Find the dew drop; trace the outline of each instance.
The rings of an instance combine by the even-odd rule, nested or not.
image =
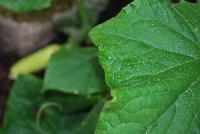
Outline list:
[[[73,90],[74,94],[78,94],[78,90]]]
[[[199,31],[198,30],[200,29],[196,28],[194,30],[195,33]]]

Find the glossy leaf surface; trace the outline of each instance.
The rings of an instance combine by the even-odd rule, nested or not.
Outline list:
[[[166,133],[173,134],[177,133],[186,134],[200,133],[200,45],[200,3],[193,4],[183,1],[175,5],[168,0],[136,0],[124,8],[116,17],[93,29],[90,34],[94,43],[99,46],[99,55],[101,63],[106,73],[106,81],[112,89],[112,93],[113,99],[106,103],[100,117],[96,132],[96,134],[142,134],[146,133],[159,134]]]

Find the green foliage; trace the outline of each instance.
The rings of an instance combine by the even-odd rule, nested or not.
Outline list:
[[[64,48],[57,53],[52,57],[48,65],[45,76],[44,83],[43,91],[54,90],[61,91],[65,93],[84,95],[94,94],[95,93],[99,93],[106,90],[104,81],[104,77],[103,72],[97,58],[97,52],[96,48],[86,48],[67,50]]]
[[[38,10],[49,7],[51,4],[52,0],[27,0],[29,1],[25,0],[0,0],[0,6],[1,6],[8,9],[13,11],[16,12],[22,12],[34,10]]]
[[[77,31],[81,31],[80,32],[68,34],[69,38],[66,46],[60,48],[60,45],[52,45],[28,55],[17,62],[11,67],[10,76],[13,78],[17,78],[11,89],[5,113],[3,125],[0,129],[0,134],[80,134],[94,134],[98,117],[100,112],[102,109],[106,97],[103,96],[107,93],[107,88],[105,83],[103,71],[98,61],[98,56],[97,49],[93,47],[87,48],[81,48],[80,46],[82,42],[86,40],[88,31],[90,26],[90,20],[87,20],[88,15],[84,6],[84,0],[77,0],[82,25]],[[52,0],[41,1],[41,0],[28,1],[20,0],[15,1],[11,0],[6,1],[0,0],[0,6],[2,6],[16,12],[22,12],[41,9],[49,6]],[[47,70],[45,70],[45,75],[44,80],[41,80],[36,77],[21,74],[28,74],[38,72],[46,67],[48,62]],[[96,18],[90,19],[96,21]]]
[[[67,107],[70,105],[76,107],[76,101],[81,102],[82,100],[82,109],[88,108],[88,103],[92,100],[81,97],[66,96],[62,98],[61,96],[55,96],[55,93],[52,99],[52,97],[48,95],[47,98],[41,94],[42,81],[34,77],[30,76],[20,76],[14,85],[8,102],[6,114],[2,130],[3,130],[3,134],[39,134],[37,133],[48,134],[93,134],[95,129],[97,118],[103,104],[102,100],[94,106],[92,110],[83,112],[77,112],[81,109],[74,109],[73,111],[69,111],[70,108]],[[40,118],[40,127],[36,122],[36,118],[37,112],[41,106],[51,102],[61,105],[61,109],[56,108],[58,107],[50,106],[43,109],[42,114]],[[90,126],[90,128],[87,127]]]
[[[99,49],[99,57],[106,74],[106,81],[111,89],[113,100],[106,103],[101,113],[97,127],[96,134],[141,134],[145,133],[160,134],[166,133],[173,134],[179,133],[184,134],[200,133],[200,56],[200,3],[194,4],[189,3],[182,0],[181,3],[175,5],[167,0],[137,0],[123,9],[118,16],[93,29],[90,34],[94,43],[98,45]]]
[[[80,34],[71,35],[65,47],[63,47],[51,57],[46,70],[44,80],[31,76],[20,76],[13,85],[9,98],[3,126],[0,130],[1,134],[67,134],[142,134],[146,133],[159,134],[191,134],[200,133],[200,45],[200,2],[193,4],[187,2],[183,0],[177,4],[173,4],[168,0],[136,0],[127,6],[114,18],[98,26],[91,31],[90,35],[93,41],[98,46],[99,54],[96,48],[81,48],[80,44],[85,39],[90,26],[88,17],[82,0],[77,0],[82,20],[82,25]],[[39,9],[50,6],[51,0],[42,1],[38,0],[24,2],[23,0],[13,1],[0,0],[0,5],[15,11],[28,11],[34,9]],[[104,81],[104,73],[98,61],[98,56],[105,72],[106,82],[111,91],[112,100],[107,101],[104,106],[104,101],[109,97],[108,90]],[[31,59],[44,59],[43,52]],[[24,63],[30,67],[30,58],[27,58]],[[17,68],[17,72],[25,71],[21,66]],[[36,62],[43,66],[43,62]],[[31,66],[31,70],[35,68]]]
[[[96,127],[97,122],[99,115],[99,114],[102,109],[104,102],[103,100],[100,100],[93,108],[88,114],[77,130],[77,132],[76,130],[77,134],[94,134]]]

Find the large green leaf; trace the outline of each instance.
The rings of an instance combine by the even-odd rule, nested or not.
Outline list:
[[[183,1],[177,5],[171,4],[170,0],[137,0],[123,9],[118,16],[93,29],[90,34],[94,43],[98,45],[99,49],[99,57],[106,74],[106,80],[108,84],[112,89],[112,93],[113,99],[106,103],[100,117],[96,132],[96,134],[139,134],[146,133],[161,134],[165,133],[174,134],[187,134],[200,133],[200,2],[193,4]]]
[[[3,130],[4,134],[19,133],[17,134],[24,133],[28,133],[32,134],[38,132],[36,131],[35,120],[34,109],[38,109],[41,104],[42,100],[42,96],[39,95],[39,90],[41,87],[42,82],[39,80],[35,78],[31,77],[20,77],[16,82],[11,91],[12,91],[7,104],[6,114],[4,118]]]
[[[2,128],[0,128],[0,134],[3,134],[4,133]]]
[[[52,0],[27,0],[29,1],[25,0],[0,0],[0,6],[1,6],[10,10],[17,12],[29,11],[33,10],[37,10],[49,7],[51,4]]]
[[[81,128],[83,132],[87,132],[88,127],[82,128],[82,127],[84,123],[86,125],[92,126],[90,133],[81,133],[84,134],[93,134],[95,127],[93,124],[96,124],[97,119],[102,106],[104,102],[99,102],[92,110],[88,112],[84,109],[85,112],[76,111],[72,113],[70,108],[68,109],[69,104],[63,104],[66,103],[72,103],[76,108],[76,101],[80,102],[77,97],[72,100],[72,97],[68,97],[65,99],[59,96],[57,100],[56,97],[48,97],[47,100],[45,96],[45,101],[40,91],[42,85],[41,81],[34,77],[28,76],[21,76],[16,82],[11,90],[11,94],[8,101],[6,113],[2,130],[1,129],[1,134],[41,134],[39,133],[46,134],[79,134],[79,129]],[[36,124],[36,116],[37,112],[41,105],[49,103],[47,102],[51,102],[58,103],[62,106],[62,110],[59,110],[59,108],[52,106],[47,107],[44,109],[40,118],[40,124],[38,127]],[[83,106],[78,105],[82,108]],[[81,100],[84,102],[84,99]]]
[[[63,92],[73,94],[87,95],[95,93],[99,93],[105,90],[105,85],[103,72],[97,58],[97,52],[96,48],[86,48],[71,50],[67,50],[63,47],[59,52],[52,56],[52,57],[48,65],[47,70],[45,75],[43,91],[52,90],[62,91]]]

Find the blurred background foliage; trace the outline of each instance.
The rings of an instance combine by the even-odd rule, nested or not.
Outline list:
[[[18,80],[12,89],[13,93],[10,93],[10,89],[13,82],[9,77],[9,70],[14,63],[24,57],[40,49],[52,44],[56,44],[67,47],[73,46],[83,48],[93,45],[87,35],[89,30],[94,26],[107,20],[116,15],[124,6],[133,0],[126,0],[122,1],[116,0],[85,0],[84,3],[85,14],[81,14],[81,10],[76,1],[70,0],[54,0],[49,8],[48,5],[44,5],[45,9],[38,10],[36,9],[44,8],[32,5],[34,10],[27,12],[27,8],[20,7],[16,4],[16,9],[7,10],[7,6],[13,5],[12,0],[6,6],[1,4],[6,0],[0,0],[1,9],[0,10],[0,126],[2,126],[3,118],[5,115],[6,104],[8,100],[8,95],[10,94],[9,104],[7,105],[8,109],[11,113],[11,115],[7,114],[6,118],[15,118],[12,114],[17,111],[12,111],[15,106],[15,99],[12,98],[17,95],[25,99],[28,97],[38,98],[39,102],[36,102],[36,112],[39,110],[37,105],[41,105],[43,101],[42,97],[45,97],[45,101],[49,100],[53,100],[60,103],[64,101],[69,102],[67,106],[68,110],[77,111],[83,110],[80,114],[80,122],[74,122],[76,125],[85,120],[89,122],[94,115],[92,110],[85,119],[83,117],[88,109],[91,109],[91,106],[95,104],[94,111],[99,111],[102,105],[102,101],[96,104],[98,96],[86,98],[77,96],[68,96],[68,100],[65,100],[66,94],[61,94],[53,91],[49,92],[44,96],[40,96],[37,91],[33,92],[36,96],[29,96],[29,94],[23,94],[23,89],[20,95],[20,87],[26,87],[28,91],[41,86],[41,81],[33,77],[23,77]],[[99,87],[104,88],[106,86],[100,81],[93,81],[93,83],[97,83],[97,85],[91,85],[91,88],[96,87],[93,93],[97,93]],[[59,117],[55,113],[54,109],[50,109],[51,118],[47,118],[46,122],[52,122]],[[59,73],[51,71],[55,61],[52,59],[52,68],[49,64],[49,70],[46,77],[59,74]],[[44,78],[44,69],[36,72],[34,75],[41,79]],[[71,52],[74,56],[74,60],[77,62],[81,62],[85,58],[81,58],[72,52]],[[27,110],[33,106],[25,107],[21,107],[20,104],[18,110]],[[76,130],[77,133],[83,131],[88,132],[82,129],[90,126],[79,126],[81,130]],[[56,77],[46,81],[47,85],[56,79]],[[87,75],[91,74],[86,68],[84,74]],[[57,57],[63,57],[61,53],[66,53],[64,49]],[[68,63],[60,61],[60,66],[68,64]],[[82,56],[86,58],[85,52],[81,50]],[[95,62],[95,66],[98,66],[97,59],[91,62]],[[62,90],[62,86],[56,85],[54,86],[58,86],[58,90]],[[62,75],[62,67],[57,66],[60,71]],[[77,102],[76,104],[71,103],[75,98]],[[28,88],[26,83],[30,83],[33,87],[28,86]],[[66,117],[68,122],[73,119]],[[13,124],[17,126],[21,122]],[[89,62],[90,69],[93,68]],[[95,52],[91,57],[96,56]],[[70,91],[64,90],[65,93]],[[67,58],[66,54],[63,58]],[[96,77],[93,72],[94,79]],[[19,99],[19,103],[23,103]],[[77,104],[77,108],[73,106]],[[88,51],[95,51],[93,50],[85,50]],[[9,124],[9,119],[6,123]],[[97,86],[99,82],[101,85]],[[55,96],[51,97],[53,93]],[[53,132],[55,130],[48,130]],[[102,69],[100,72],[103,74]],[[29,4],[31,6],[31,0]],[[27,124],[21,124],[22,126]],[[84,80],[82,84],[84,85]],[[58,114],[62,115],[63,113]]]

